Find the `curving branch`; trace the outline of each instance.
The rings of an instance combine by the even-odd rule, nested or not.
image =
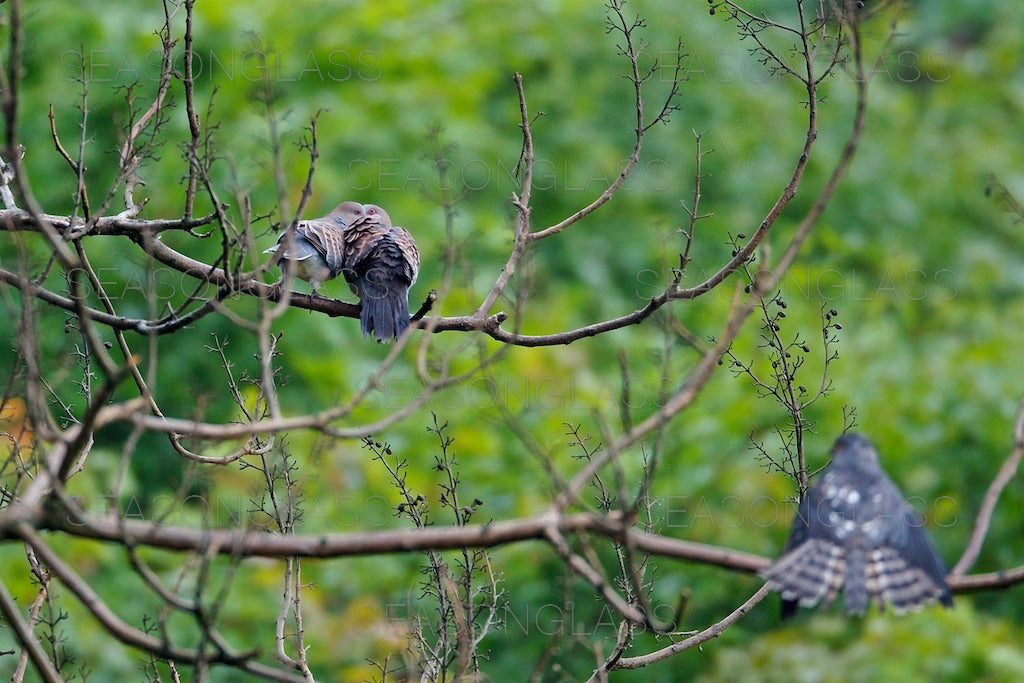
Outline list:
[[[765,584],[748,599],[722,620],[695,634],[683,640],[656,651],[640,656],[622,658],[612,663],[610,669],[633,669],[642,668],[675,655],[683,651],[702,644],[707,641],[717,637],[747,614],[771,592],[770,588]]]
[[[63,680],[46,654],[31,627],[22,617],[19,607],[2,579],[0,579],[0,609],[7,623],[11,625],[19,641],[41,677],[47,683],[61,683]]]
[[[653,69],[645,74],[641,72],[639,61],[643,46],[634,34],[639,29],[646,26],[642,19],[627,19],[624,12],[625,0],[611,0],[607,6],[610,12],[607,32],[620,34],[625,42],[619,48],[620,54],[628,59],[630,72],[628,78],[634,88],[635,123],[634,134],[634,144],[626,163],[621,171],[596,199],[563,220],[546,228],[527,234],[528,242],[535,242],[561,232],[597,210],[611,199],[629,177],[639,161],[644,137],[647,131],[655,125],[668,120],[670,114],[679,108],[672,103],[680,91],[682,59],[681,49],[677,48],[677,61],[669,93],[665,99],[660,112],[649,123],[645,119],[643,92],[644,83],[655,73]]]
[[[212,652],[204,652],[182,648],[138,630],[121,620],[78,573],[63,561],[31,526],[23,524],[18,527],[17,532],[53,573],[111,635],[124,644],[166,658],[186,662],[223,663],[268,680],[289,681],[303,680],[289,673],[252,661],[257,652],[236,654],[217,649]]]
[[[1013,430],[1013,447],[985,494],[969,541],[961,557],[951,571],[952,576],[962,576],[975,564],[987,534],[999,499],[1003,491],[1016,474],[1024,454],[1024,398],[1018,404]]]

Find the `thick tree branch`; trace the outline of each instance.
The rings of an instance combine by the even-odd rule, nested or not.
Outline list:
[[[338,558],[383,554],[471,548],[488,548],[528,541],[547,541],[550,528],[567,535],[592,533],[623,542],[628,534],[630,544],[639,552],[753,574],[769,565],[771,558],[722,547],[649,533],[630,528],[622,512],[614,511],[604,516],[589,513],[559,514],[552,510],[539,515],[476,525],[434,526],[366,532],[282,535],[257,530],[205,529],[172,526],[137,520],[87,516],[52,501],[45,506],[14,505],[0,512],[0,537],[23,537],[26,528],[56,531],[72,536],[133,546],[144,546],[187,553],[211,547],[218,554],[235,557],[283,557]],[[965,576],[949,576],[950,587],[956,593],[1004,587],[1024,583],[1024,566],[1003,571]]]
[[[203,217],[184,219],[165,219],[145,220],[116,216],[99,217],[89,235],[104,236],[115,235],[128,236],[155,235],[168,230],[192,231],[196,228],[211,224],[217,218],[215,213]],[[41,220],[56,230],[61,235],[70,238],[70,233],[83,227],[85,222],[64,216],[41,214],[37,217],[29,212],[18,209],[0,210],[0,229],[13,232],[22,231],[42,232]]]

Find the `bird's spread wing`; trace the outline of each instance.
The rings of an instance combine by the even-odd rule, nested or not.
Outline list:
[[[844,593],[847,611],[854,614],[863,614],[871,600],[898,613],[919,608],[936,599],[948,606],[951,602],[951,595],[945,580],[946,568],[917,516],[898,488],[878,466],[877,458],[850,457],[854,452],[840,450],[833,463],[817,483],[809,489],[799,507],[786,545],[780,558],[761,573],[781,593],[784,601],[798,601],[804,606],[830,602],[841,589]],[[861,443],[851,439],[842,448],[872,448],[865,440]]]
[[[876,602],[889,607],[896,613],[903,613],[909,610],[917,610],[933,600],[937,599],[947,606],[951,603],[950,593],[942,576],[938,582],[923,569],[915,565],[905,548],[899,549],[889,546],[883,546],[869,552],[865,569],[867,591]]]
[[[887,572],[886,580],[894,587],[890,590],[896,595],[896,587],[907,583],[913,578],[915,588],[908,586],[899,594],[923,602],[936,598],[944,605],[948,606],[952,604],[952,597],[946,581],[947,571],[945,564],[927,533],[923,523],[911,506],[904,501],[901,509],[893,521],[892,527],[884,541],[884,547],[893,549],[899,556],[902,567],[901,576],[888,576],[896,571]],[[892,598],[893,608],[897,610],[896,599]],[[917,605],[910,604],[911,609]]]
[[[833,600],[844,584],[846,569],[846,551],[842,546],[821,538],[813,538],[805,541],[786,553],[761,573],[773,589],[778,590],[784,599],[798,601],[802,606],[811,607],[824,600],[826,605]]]

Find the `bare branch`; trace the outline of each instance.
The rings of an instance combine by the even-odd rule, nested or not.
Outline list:
[[[1016,474],[1024,453],[1024,398],[1018,405],[1013,431],[1013,447],[996,476],[989,486],[984,497],[969,541],[961,557],[950,573],[954,576],[963,576],[975,563],[988,532],[995,509],[1002,492]]]
[[[164,24],[159,33],[161,41],[161,60],[160,77],[156,95],[148,108],[131,127],[120,151],[119,164],[119,175],[113,186],[115,187],[123,180],[125,211],[118,215],[125,218],[133,218],[140,213],[145,203],[137,204],[134,198],[134,189],[142,183],[137,173],[142,158],[137,143],[138,139],[151,121],[159,121],[173,74],[173,48],[177,41],[172,38],[173,20],[182,4],[174,4],[174,9],[169,12],[166,1],[164,5],[165,17]],[[104,213],[108,202],[104,202],[104,206],[98,213]]]
[[[560,222],[544,229],[533,232],[527,235],[528,242],[535,242],[564,230],[598,209],[610,200],[632,172],[639,160],[644,134],[651,125],[645,125],[643,98],[642,92],[644,79],[641,75],[638,62],[640,46],[636,42],[633,35],[634,30],[643,26],[643,22],[639,20],[629,21],[623,13],[624,0],[612,0],[607,6],[614,18],[609,17],[609,32],[614,31],[623,35],[624,46],[620,48],[621,54],[628,59],[630,66],[630,80],[634,87],[635,127],[635,136],[633,148],[625,165],[616,177],[594,201]],[[670,103],[678,88],[678,79],[676,79],[663,111],[651,124],[658,122],[670,111]]]
[[[946,579],[950,588],[955,593],[1002,589],[1024,584],[1024,565],[1009,569],[987,573],[972,575],[951,575]]]
[[[517,197],[514,193],[512,201],[517,211],[513,241],[513,249],[492,288],[472,317],[475,321],[484,318],[504,291],[514,274],[527,246],[530,228],[532,183],[534,159],[534,153],[531,126],[522,77],[518,72],[513,77],[519,101],[523,142],[522,162],[523,178],[520,193]]]
[[[767,584],[754,593],[751,597],[723,619],[700,632],[690,637],[654,652],[648,654],[635,657],[622,658],[615,663],[612,668],[617,669],[631,669],[642,668],[717,637],[742,618],[772,591]]]
[[[4,581],[0,578],[0,608],[7,623],[11,625],[21,645],[25,650],[42,679],[48,683],[62,683],[63,679],[55,669],[29,625],[24,620],[14,599],[8,590]]]
[[[105,630],[126,645],[167,658],[179,661],[221,663],[230,665],[242,671],[272,680],[285,681],[301,680],[288,673],[251,661],[255,653],[237,655],[217,650],[207,653],[181,648],[137,630],[121,620],[77,573],[59,558],[35,531],[23,523],[18,529],[18,533],[27,542],[54,574],[79,600],[103,626]]]
[[[192,231],[196,228],[211,224],[216,220],[216,213],[199,218],[142,220],[117,216],[103,217],[97,219],[89,235],[115,235],[132,236],[155,235],[168,230]],[[44,231],[43,223],[69,238],[72,231],[80,231],[86,223],[63,216],[44,214],[35,215],[29,212],[17,209],[0,210],[0,229],[10,231]]]
[[[197,186],[198,164],[201,136],[201,127],[195,101],[194,51],[193,32],[195,0],[185,0],[185,30],[184,34],[183,71],[182,78],[190,137],[185,153],[185,157],[189,164],[189,171],[186,183],[184,210],[184,219],[190,219],[193,214]]]

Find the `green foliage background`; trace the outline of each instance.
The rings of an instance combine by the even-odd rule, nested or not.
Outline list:
[[[840,311],[840,357],[829,373],[836,390],[812,412],[811,465],[822,465],[848,405],[882,453],[887,470],[927,517],[932,536],[949,565],[960,556],[986,486],[1011,446],[1011,423],[1022,386],[1020,329],[1024,328],[1024,239],[1018,222],[984,194],[992,174],[1023,198],[1024,7],[1016,3],[934,1],[911,6],[887,58],[874,69],[866,133],[854,165],[781,290],[789,306],[786,333],[817,339],[822,305]],[[321,154],[308,216],[322,215],[344,198],[380,204],[415,234],[424,261],[414,300],[438,284],[446,236],[439,198],[449,186],[470,188],[452,225],[460,259],[455,290],[439,306],[443,315],[471,312],[497,274],[511,244],[513,173],[521,149],[512,72],[522,72],[532,112],[545,112],[533,128],[539,157],[534,225],[554,223],[595,198],[627,158],[633,134],[631,90],[600,2],[558,2],[200,2],[196,27],[199,101],[217,124],[217,179],[236,212],[240,193],[251,195],[254,212],[279,219],[264,107],[266,80],[282,123],[290,207],[297,204],[308,161],[296,144],[316,111]],[[531,263],[534,287],[521,324],[528,334],[556,331],[633,311],[668,281],[680,247],[694,168],[694,130],[704,135],[704,211],[687,283],[696,282],[728,255],[728,235],[755,229],[787,178],[802,141],[805,112],[795,85],[765,72],[721,16],[709,16],[705,1],[637,0],[626,8],[647,18],[648,63],[664,63],[680,38],[687,53],[681,111],[650,133],[637,173],[609,205],[571,231],[542,243]],[[673,305],[652,322],[561,348],[515,349],[485,376],[436,397],[429,408],[449,423],[467,495],[484,501],[478,521],[531,514],[548,502],[552,488],[543,466],[498,418],[505,407],[565,474],[576,467],[564,423],[578,424],[598,442],[596,411],[615,424],[619,411],[619,351],[631,360],[632,415],[638,420],[656,409],[663,374],[680,378],[697,356],[664,330],[671,315],[701,337],[716,334],[732,288],[701,301]],[[613,674],[620,681],[811,680],[1022,680],[1024,588],[959,597],[953,612],[847,621],[831,609],[779,626],[773,597],[715,642],[640,672]],[[87,180],[94,189],[110,184],[126,114],[126,87],[146,106],[156,87],[159,3],[45,2],[28,3],[20,137],[37,197],[50,214],[70,211],[74,177],[53,150],[45,111],[52,104],[58,131],[69,150],[80,133],[80,64],[88,77]],[[786,416],[723,367],[696,404],[666,431],[655,495],[659,532],[768,555],[778,553],[789,525],[791,482],[759,466],[747,436],[767,439]],[[360,680],[373,675],[366,658],[381,659],[403,643],[388,627],[417,607],[418,555],[306,563],[306,633],[314,668],[325,680]],[[581,680],[595,661],[572,633],[613,644],[615,629],[587,587],[565,586],[559,561],[538,542],[495,551],[508,603],[508,620],[482,646],[492,680],[525,680],[553,632],[570,633],[542,680]],[[249,510],[258,481],[238,467],[191,472],[159,438],[147,437],[134,458],[126,496],[107,500],[126,430],[105,428],[76,491],[97,512],[110,503],[132,517],[221,526],[265,522]],[[402,525],[391,513],[398,495],[361,445],[296,433],[288,438],[306,484],[304,531],[369,530]],[[389,350],[361,340],[357,323],[293,310],[281,322],[282,403],[292,415],[321,409],[343,399]],[[158,393],[165,413],[232,420],[220,362],[206,347],[225,340],[236,372],[257,374],[254,337],[212,315],[159,345]],[[721,618],[760,585],[757,578],[662,560],[653,576],[654,599],[671,606],[681,590],[693,593],[682,629],[699,629]],[[215,581],[230,582],[222,623],[238,642],[271,646],[280,579],[279,563],[247,560],[234,572],[218,563]],[[184,283],[115,238],[100,238],[91,255],[128,314],[147,315],[149,290],[163,303],[183,294]],[[132,624],[158,610],[116,549],[70,540],[60,550]],[[776,228],[787,235],[816,194],[848,130],[854,93],[842,73],[826,87],[818,152],[799,195]],[[182,212],[186,119],[180,106],[171,112],[156,159],[144,165],[146,217],[172,217]],[[136,653],[103,649],[89,617],[67,600],[66,646],[98,681],[139,674]],[[429,410],[378,436],[409,461],[411,486],[437,500]],[[1021,564],[1021,483],[1014,481],[1001,502],[976,572]],[[411,349],[363,419],[411,400],[418,391]],[[45,358],[63,359],[75,344],[58,313],[43,311]],[[21,547],[1,548],[4,577],[27,576]],[[219,246],[167,235],[169,245],[209,258]],[[734,347],[739,356],[761,358],[755,324]],[[5,325],[0,363],[12,367],[15,330]],[[879,48],[889,15],[865,27],[870,47]],[[650,84],[649,107],[667,92],[668,67]],[[180,557],[152,552],[151,560],[172,577]],[[439,177],[432,154],[448,145],[448,178]],[[28,579],[11,587],[26,602],[34,593]],[[3,240],[0,261],[13,264],[17,252]],[[635,654],[664,644],[641,636]],[[805,375],[812,384],[822,359],[813,356]],[[449,332],[436,343],[452,347],[465,339]],[[344,284],[330,283],[326,293],[347,299]],[[43,243],[29,241],[34,259],[45,259]],[[275,239],[263,219],[260,245]],[[763,1],[756,8],[774,10],[790,3]],[[8,309],[17,306],[13,292],[1,290]]]

